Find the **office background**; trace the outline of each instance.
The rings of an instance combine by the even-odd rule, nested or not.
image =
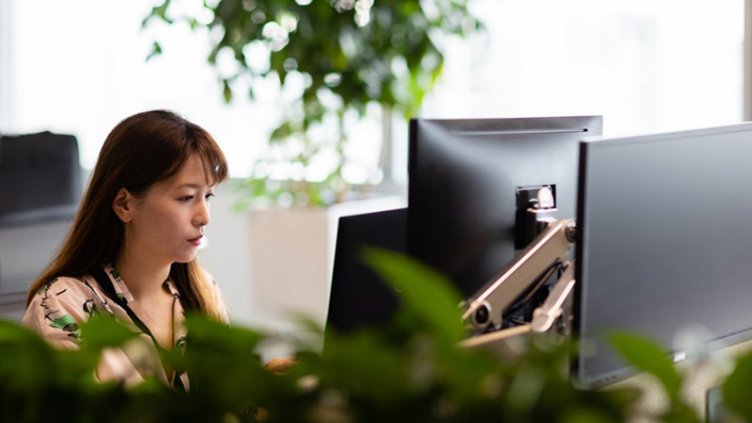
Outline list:
[[[447,61],[441,81],[425,102],[421,116],[448,118],[604,114],[604,135],[617,135],[712,126],[742,121],[750,117],[750,7],[742,0],[715,2],[696,0],[605,2],[594,0],[475,0],[472,7],[487,25],[487,33],[462,40],[445,40]],[[75,134],[80,141],[82,166],[90,169],[107,132],[123,117],[149,108],[173,108],[213,133],[229,157],[232,177],[241,178],[249,173],[251,163],[260,155],[279,112],[278,90],[273,82],[263,87],[255,101],[238,97],[231,105],[224,104],[215,72],[204,61],[209,48],[204,34],[197,34],[184,27],[153,26],[144,31],[140,24],[153,2],[149,1],[39,0],[0,0],[0,133],[27,133],[45,130]],[[214,205],[209,245],[202,253],[203,264],[219,279],[234,320],[254,323],[251,247],[245,235],[251,230],[246,215],[231,210],[236,198],[229,186],[223,186]],[[404,187],[407,131],[404,122],[397,121],[392,130],[392,170],[383,177]],[[378,116],[370,116],[357,130],[355,153],[365,168],[375,165],[371,147],[380,140]],[[160,38],[166,53],[146,63],[153,39]],[[181,1],[181,7],[199,7],[202,1]],[[352,183],[362,182],[355,171]]]

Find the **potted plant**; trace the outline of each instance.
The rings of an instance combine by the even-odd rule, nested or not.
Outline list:
[[[316,315],[322,323],[327,305],[337,219],[340,215],[403,206],[405,199],[392,197],[356,205],[342,203],[354,197],[347,170],[358,169],[352,154],[352,129],[355,124],[381,115],[383,137],[373,137],[375,143],[388,136],[392,114],[412,117],[441,73],[443,63],[442,40],[450,36],[463,36],[479,30],[482,24],[468,11],[468,0],[379,0],[221,0],[205,3],[199,11],[182,11],[170,0],[164,0],[153,8],[143,23],[185,24],[206,34],[212,46],[206,61],[216,69],[225,100],[230,101],[239,93],[253,97],[259,83],[273,81],[279,84],[283,103],[278,124],[271,133],[267,154],[255,162],[251,175],[239,184],[243,205],[300,206],[332,206],[336,207],[253,208],[251,212],[251,261],[257,310],[263,314],[275,314],[278,319],[290,308]],[[378,168],[361,169],[366,187],[380,179]],[[162,52],[162,46],[155,41],[152,56]],[[374,149],[373,156],[384,156]]]

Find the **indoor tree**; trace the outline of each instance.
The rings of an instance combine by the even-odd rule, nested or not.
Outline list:
[[[293,91],[292,95],[281,111],[281,119],[271,135],[268,153],[254,164],[252,173],[244,185],[248,199],[266,198],[276,202],[283,198],[295,205],[323,205],[343,200],[350,187],[343,177],[343,170],[347,163],[347,122],[364,118],[369,109],[379,105],[385,122],[395,112],[407,118],[414,116],[441,73],[444,61],[443,42],[449,36],[465,36],[481,29],[482,25],[469,11],[467,0],[204,0],[202,7],[189,11],[178,8],[178,0],[164,0],[153,8],[143,22],[145,27],[159,20],[169,25],[188,24],[193,30],[205,32],[212,46],[207,61],[216,70],[225,100],[229,102],[241,90],[252,98],[258,83],[263,80],[275,79],[282,90]],[[231,58],[233,70],[220,69],[220,55]],[[151,56],[162,53],[162,46],[155,40]]]

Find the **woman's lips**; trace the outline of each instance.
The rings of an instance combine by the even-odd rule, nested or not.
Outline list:
[[[195,246],[197,247],[200,246],[203,236],[198,236],[198,237],[190,239],[187,241],[189,242]]]

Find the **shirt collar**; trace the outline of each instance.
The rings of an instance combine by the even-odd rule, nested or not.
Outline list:
[[[128,303],[134,301],[133,297],[118,271],[113,264],[109,263],[103,266],[106,274],[112,282],[115,290],[115,294],[120,298],[122,298]],[[180,297],[180,293],[172,280],[169,278],[163,282],[163,287],[169,291],[172,296],[176,297]]]
[[[180,297],[180,294],[177,288],[172,280],[168,278],[163,284],[164,287],[175,297]]]

